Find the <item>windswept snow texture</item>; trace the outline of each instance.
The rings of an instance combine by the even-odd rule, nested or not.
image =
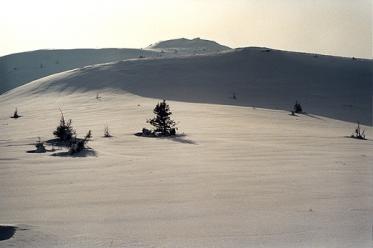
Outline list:
[[[90,66],[50,76],[25,85],[7,93],[4,98],[13,98],[19,95],[34,93],[39,94],[51,92],[101,91],[106,88],[119,89],[138,95],[147,97],[181,101],[259,107],[271,109],[291,110],[296,100],[300,102],[307,113],[353,122],[359,121],[364,124],[372,125],[372,61],[368,60],[306,54],[274,50],[263,48],[246,48],[218,54],[155,59],[130,60],[100,65]],[[237,99],[232,99],[234,93]]]
[[[0,58],[0,95],[6,91],[34,80],[56,73],[89,65],[122,60],[133,58],[138,58],[139,56],[148,57],[166,56],[155,51],[142,50],[138,49],[73,49],[71,50],[42,50],[13,54],[1,57]]]
[[[102,91],[98,101],[95,92],[64,94],[55,89],[49,93],[24,95],[11,98],[0,95],[0,223],[12,223],[19,228],[12,238],[0,242],[1,248],[68,248],[151,247],[174,248],[224,248],[229,247],[296,248],[371,248],[373,216],[373,140],[363,141],[344,137],[353,131],[355,124],[326,118],[314,118],[304,115],[294,117],[283,111],[246,107],[178,102],[169,101],[173,117],[178,123],[179,131],[186,133],[183,139],[164,139],[137,137],[133,134],[148,126],[145,121],[153,116],[152,110],[159,99],[144,98],[118,91]],[[43,141],[54,137],[52,133],[60,119],[59,106],[63,110],[66,118],[72,118],[74,127],[80,136],[92,129],[93,139],[87,144],[96,152],[96,156],[54,157],[49,153],[37,154],[26,153],[39,136]],[[22,118],[16,120],[8,118],[14,106],[18,106]],[[113,138],[102,138],[105,125],[109,125]],[[373,129],[365,126],[368,138],[372,138]]]

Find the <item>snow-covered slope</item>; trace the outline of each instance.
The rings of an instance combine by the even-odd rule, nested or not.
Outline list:
[[[202,54],[215,53],[224,51],[231,50],[231,48],[217,43],[218,42],[198,38],[192,39],[181,38],[179,39],[175,39],[163,41],[154,44],[148,45],[148,49],[165,51],[172,52],[179,54]]]
[[[29,52],[18,53],[0,57],[0,95],[6,91],[29,82],[52,74],[85,66],[142,57],[148,58],[151,57],[172,57],[189,55],[213,53],[230,50],[230,48],[219,44],[213,41],[205,40],[198,38],[191,40],[183,39],[176,39],[163,41],[150,46],[145,49],[74,49],[52,50],[40,50]]]
[[[139,56],[150,57],[165,56],[165,54],[161,54],[156,51],[136,49],[68,49],[66,50],[42,50],[13,54],[1,57],[0,58],[0,94],[6,91],[21,85],[45,76],[64,71],[89,65],[122,60],[132,58],[138,58]]]
[[[249,48],[214,55],[156,59],[136,59],[85,67],[45,77],[10,91],[0,97],[0,247],[78,248],[107,247],[197,247],[204,248],[243,247],[287,247],[372,248],[373,198],[373,154],[372,127],[362,126],[370,139],[365,141],[347,138],[354,130],[355,124],[326,117],[355,121],[357,119],[370,124],[371,110],[371,61],[293,53],[257,48]],[[88,143],[92,150],[73,157],[52,156],[48,153],[41,154],[29,153],[38,137],[44,140],[51,139],[60,117],[59,107],[63,110],[65,117],[70,119],[79,136],[92,129],[93,140]],[[168,101],[182,136],[173,138],[146,138],[132,135],[148,125],[145,121],[153,116],[152,111],[159,98],[183,101]],[[297,98],[311,115],[290,116],[288,110]],[[16,106],[23,117],[17,119],[9,118]],[[112,138],[102,138],[105,125],[109,126]],[[238,99],[231,99],[234,91]],[[95,99],[98,91],[101,98]]]
[[[258,48],[247,48],[218,54],[172,58],[131,60],[86,67],[58,74],[38,80],[18,88],[4,95],[1,99],[13,98],[20,95],[41,94],[52,92],[101,91],[106,88],[118,89],[133,93],[141,96],[191,102],[215,103],[268,108],[275,109],[290,110],[296,100],[300,101],[305,111],[311,114],[315,114],[353,122],[359,121],[366,124],[372,124],[372,60],[367,60],[313,55]],[[237,99],[232,98],[234,92]]]
[[[152,116],[152,111],[158,100],[140,97],[122,92],[101,92],[102,100],[95,100],[96,92],[66,94],[52,91],[48,94],[23,95],[5,100],[1,96],[0,124],[0,223],[18,227],[12,239],[0,241],[0,247],[36,248],[149,247],[181,248],[266,247],[286,248],[291,247],[372,248],[371,230],[373,221],[373,142],[356,140],[344,137],[352,132],[355,125],[326,118],[320,119],[303,115],[294,117],[285,112],[257,108],[169,101],[180,131],[185,133],[185,138],[161,139],[137,137],[132,135],[146,125],[145,121]],[[62,108],[66,118],[72,118],[74,127],[80,136],[92,129],[93,139],[88,145],[96,152],[87,157],[56,157],[45,154],[26,154],[39,135],[42,140],[50,139],[60,117],[58,107]],[[8,117],[14,106],[19,106],[22,118],[15,120]],[[110,139],[102,138],[104,127],[107,123],[114,137]],[[366,127],[370,139],[373,129]]]

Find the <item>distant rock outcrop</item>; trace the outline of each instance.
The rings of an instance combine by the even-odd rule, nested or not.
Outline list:
[[[172,50],[178,52],[194,54],[202,54],[218,52],[229,50],[231,50],[231,48],[220,44],[214,41],[206,40],[198,38],[192,39],[181,38],[179,39],[173,39],[159,42],[148,46],[148,49],[159,49],[168,51]]]

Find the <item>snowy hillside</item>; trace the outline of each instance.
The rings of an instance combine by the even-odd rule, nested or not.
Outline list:
[[[139,56],[150,57],[164,56],[164,54],[154,51],[135,49],[74,49],[66,50],[42,50],[13,54],[1,57],[0,58],[0,94],[6,91],[34,80],[56,73],[89,65],[134,58],[138,58]]]
[[[26,94],[42,94],[50,92],[101,91],[106,88],[119,89],[138,95],[147,97],[192,102],[223,104],[258,107],[274,109],[290,110],[296,100],[301,102],[306,112],[313,114],[354,122],[359,121],[365,124],[372,124],[372,60],[366,60],[296,53],[260,48],[245,48],[219,54],[173,58],[131,60],[86,67],[58,74],[38,80],[5,94],[2,99],[12,98]],[[237,99],[233,99],[234,93]]]
[[[56,73],[90,65],[118,61],[135,58],[167,57],[171,57],[200,54],[213,53],[231,49],[215,42],[197,38],[192,40],[182,39],[176,39],[164,41],[158,43],[145,49],[75,49],[53,50],[39,50],[30,52],[18,53],[0,57],[0,94],[34,80]]]
[[[36,248],[149,247],[194,247],[198,248],[249,247],[285,247],[372,248],[371,231],[373,220],[373,196],[372,141],[363,141],[346,138],[353,130],[354,124],[323,118],[313,118],[304,115],[294,117],[283,111],[246,107],[178,102],[169,101],[180,131],[185,137],[165,139],[137,137],[132,134],[149,125],[144,122],[151,117],[157,99],[144,98],[118,91],[102,91],[98,101],[94,91],[64,95],[70,91],[60,92],[55,88],[44,94],[37,93],[9,98],[0,95],[0,219],[0,224],[17,227],[15,234],[9,239],[0,232],[0,247]],[[81,136],[91,128],[94,138],[89,144],[93,152],[74,157],[56,157],[45,154],[25,153],[40,136],[42,140],[53,139],[52,132],[60,121],[59,106],[63,109],[66,118],[72,118],[74,127]],[[8,118],[16,105],[23,117],[16,120]],[[105,124],[109,126],[114,138],[106,139],[102,137]],[[373,128],[364,127],[371,136]],[[89,83],[96,83],[91,77]]]
[[[148,46],[148,49],[165,51],[177,53],[182,54],[203,54],[214,53],[231,50],[231,48],[217,43],[218,42],[198,38],[192,39],[180,38],[182,39],[175,39],[163,41]]]
[[[167,58],[140,58],[88,66],[47,76],[14,89],[0,96],[0,247],[35,248],[149,247],[180,248],[270,247],[283,248],[293,247],[372,248],[373,198],[373,155],[372,126],[362,125],[369,140],[350,139],[357,120],[371,125],[372,111],[372,61],[366,60],[295,53],[261,48],[245,48],[216,54]],[[60,108],[66,119],[72,119],[72,125],[80,138],[91,129],[94,138],[87,145],[91,148],[74,155],[61,155],[67,149],[47,143],[47,153],[30,153],[39,137],[43,141],[50,141],[60,120]],[[158,138],[134,136],[145,127],[150,128],[146,121],[153,116],[153,109],[162,97],[168,99],[180,136]],[[290,115],[289,111],[297,99],[308,114]],[[113,137],[104,139],[104,129],[107,124]],[[17,119],[9,118],[16,107],[21,117]]]

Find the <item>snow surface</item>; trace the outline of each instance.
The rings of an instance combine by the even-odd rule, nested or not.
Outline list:
[[[66,94],[62,93],[32,94],[6,99],[0,96],[0,132],[0,222],[20,227],[12,239],[0,241],[0,247],[248,247],[372,247],[373,197],[372,140],[362,141],[344,137],[352,132],[354,124],[326,118],[314,118],[304,115],[293,117],[285,111],[246,107],[178,102],[169,102],[183,137],[171,139],[162,139],[137,137],[132,134],[147,126],[145,120],[151,117],[156,99],[144,98],[116,90],[101,92],[102,99],[98,101],[94,92]],[[59,106],[63,110],[66,118],[71,118],[78,134],[84,135],[89,128],[93,131],[93,139],[88,145],[96,152],[80,157],[56,157],[45,154],[26,153],[39,136],[44,140],[50,139],[60,117]],[[16,104],[23,117],[16,120],[8,118]],[[114,137],[109,139],[102,137],[106,123]],[[369,135],[373,131],[371,127],[365,127]]]
[[[3,98],[13,98],[23,94],[43,94],[47,92],[64,92],[99,91],[106,88],[119,89],[138,95],[153,98],[161,98],[180,101],[251,106],[274,109],[291,110],[296,100],[300,101],[305,111],[309,113],[352,122],[360,121],[365,124],[372,125],[372,99],[373,65],[372,60],[368,60],[323,56],[314,57],[310,54],[304,54],[257,48],[247,48],[211,55],[189,56],[166,58],[159,58],[135,59],[86,67],[50,76],[36,81],[5,94]],[[237,100],[232,99],[233,93],[237,95]]]
[[[13,54],[1,57],[0,58],[0,94],[6,91],[34,80],[56,73],[94,64],[104,63],[134,58],[138,58],[139,56],[152,57],[167,56],[167,54],[161,54],[157,51],[153,51],[137,49],[67,49],[65,50],[42,50]]]
[[[171,57],[200,54],[215,53],[231,49],[229,47],[221,45],[213,41],[205,40],[198,38],[191,40],[183,39],[176,39],[159,42],[144,49],[113,48],[99,49],[69,49],[41,50],[19,53],[0,57],[0,94],[29,82],[55,73],[91,65],[142,57],[146,58],[163,57]]]
[[[370,124],[371,97],[371,61],[293,53],[257,48],[250,48],[214,55],[161,59],[137,59],[91,66],[51,75],[14,89],[0,96],[0,226],[18,227],[14,236],[0,241],[0,247],[201,247],[336,247],[373,247],[373,155],[372,126],[363,126],[370,140],[364,141],[347,138],[355,127],[355,123],[332,119],[360,120]],[[60,122],[60,107],[66,118],[73,119],[73,125],[80,137],[92,129],[93,139],[89,144],[91,150],[74,157],[51,156],[51,152],[42,154],[27,153],[40,136],[43,141],[53,138],[52,132]],[[149,125],[145,121],[153,116],[152,110],[161,97],[168,99],[181,136],[174,138],[145,138],[132,135]],[[290,116],[288,110],[297,98],[309,115]],[[114,138],[102,138],[106,124]],[[16,106],[22,118],[10,119]],[[237,96],[237,101],[231,98],[233,91]]]

